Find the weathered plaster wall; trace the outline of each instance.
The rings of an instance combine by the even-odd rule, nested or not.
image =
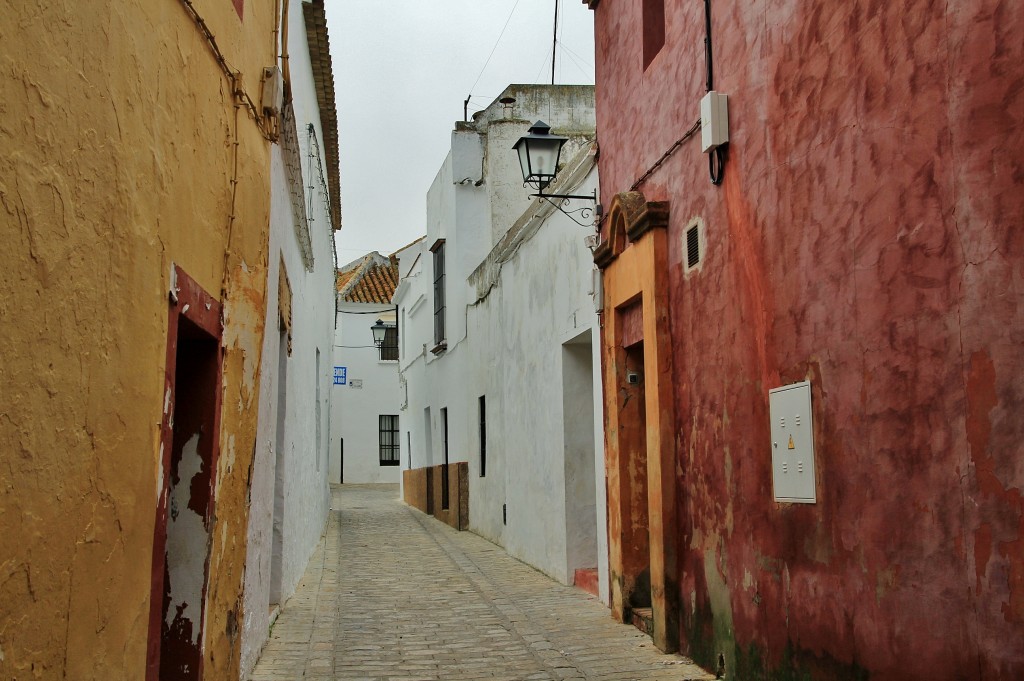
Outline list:
[[[331,462],[331,482],[338,483],[341,479],[341,438],[344,438],[344,483],[400,483],[401,466],[381,466],[379,452],[379,415],[399,415],[399,437],[404,437],[406,415],[400,412],[398,370],[398,361],[380,361],[380,350],[374,346],[370,327],[379,319],[392,324],[395,319],[394,308],[390,305],[351,303],[340,303],[334,353],[335,365],[347,367],[348,384],[333,386],[332,425],[330,454]]]
[[[473,377],[479,395],[471,395],[466,412],[457,416],[470,446],[470,529],[502,545],[511,554],[565,583],[571,583],[575,567],[598,567],[596,520],[593,506],[584,517],[580,499],[567,497],[566,490],[580,485],[590,503],[596,496],[595,470],[603,472],[603,455],[596,466],[593,421],[576,421],[566,448],[565,404],[563,386],[565,346],[590,329],[596,342],[597,317],[590,292],[592,261],[582,239],[589,231],[576,225],[559,212],[543,210],[543,217],[531,226],[525,218],[516,224],[526,228],[521,242],[497,250],[469,280],[480,295],[468,312],[468,358],[461,359],[461,369]],[[480,477],[477,396],[487,396],[487,476]],[[582,455],[574,446],[589,439],[591,463],[589,480],[566,479]],[[576,554],[584,542],[579,541],[580,523],[588,526],[594,544],[589,559]],[[593,170],[572,193],[586,194],[596,187],[597,173]],[[591,420],[600,404],[592,382],[588,401]],[[575,555],[570,567],[569,552]],[[503,523],[503,504],[507,518]],[[576,541],[570,546],[570,534]]]
[[[565,163],[589,144],[588,136],[593,134],[595,117],[593,92],[588,87],[568,86],[509,85],[501,96],[516,99],[508,112],[502,105],[493,105],[473,115],[474,127],[486,130],[485,152],[482,164],[486,179],[484,210],[488,215],[491,233],[481,232],[487,240],[487,248],[477,253],[477,261],[467,260],[473,269],[502,238],[509,225],[509,218],[521,215],[531,207],[530,192],[524,190],[518,154],[510,150],[516,142],[537,119],[542,120],[551,126],[553,133],[571,137],[562,150],[561,162]]]
[[[452,147],[427,196],[427,234],[420,248],[400,254],[403,281],[395,295],[402,321],[404,400],[402,465],[416,468],[443,463],[445,436],[441,409],[447,409],[449,462],[469,461],[469,528],[563,582],[570,584],[576,567],[595,568],[602,564],[605,518],[596,508],[604,506],[604,486],[594,472],[603,470],[603,448],[594,445],[595,424],[601,424],[597,344],[590,345],[591,382],[590,419],[567,432],[564,424],[563,375],[564,346],[587,332],[596,341],[597,318],[592,297],[592,261],[583,241],[588,231],[541,202],[529,198],[512,145],[536,119],[543,118],[558,132],[576,133],[563,154],[567,174],[577,171],[562,191],[586,194],[596,189],[597,179],[589,151],[593,129],[586,124],[592,111],[590,87],[510,86],[504,94],[517,99],[510,113],[496,102],[475,116],[473,124],[457,123]],[[440,238],[446,239],[447,350],[433,354],[433,258],[429,248]],[[485,478],[480,476],[479,397],[486,396],[487,461]],[[582,443],[590,439],[589,461],[583,461]],[[570,410],[581,408],[570,400]]]
[[[399,335],[399,403],[401,428],[400,439],[400,467],[403,471],[432,465],[433,461],[427,444],[433,439],[426,434],[425,399],[428,384],[424,383],[426,342],[432,339],[433,328],[432,306],[428,312],[429,270],[423,264],[430,254],[425,236],[397,253],[399,282],[392,299],[398,308],[398,316],[401,328]],[[402,495],[404,499],[406,478],[404,472],[401,481]]]
[[[312,73],[301,0],[290,0],[288,47],[291,94],[301,166],[304,213],[298,219],[307,226],[313,269],[306,267],[296,229],[282,142],[274,145],[271,154],[271,204],[266,309],[267,328],[262,347],[259,416],[250,495],[240,678],[247,678],[269,634],[274,510],[275,492],[283,498],[280,601],[284,603],[293,592],[324,529],[329,508],[328,451],[331,410],[331,366],[335,297],[335,269],[332,227],[313,154],[319,151],[324,168],[326,143]],[[279,374],[281,266],[290,292],[291,347],[284,378]],[[278,392],[286,389],[283,450],[275,451],[278,440]],[[276,456],[284,457],[280,480],[276,480]],[[308,124],[313,124],[317,141],[310,140]]]
[[[640,188],[649,200],[670,200],[669,291],[676,394],[683,648],[713,667],[722,653],[729,678],[904,679],[1016,679],[1024,672],[1024,523],[1020,376],[1024,367],[1024,241],[1018,228],[1024,215],[1022,63],[1024,7],[999,0],[960,5],[926,2],[783,3],[763,0],[742,4],[712,3],[716,89],[730,94],[731,142],[723,186],[712,187],[696,139],[686,143]],[[640,5],[622,0],[602,0],[595,9],[602,195],[625,191],[696,121],[704,88],[702,3],[667,2],[666,45],[643,72]],[[808,506],[774,504],[771,489],[767,390],[807,378],[813,389],[818,504]],[[705,220],[707,259],[698,273],[683,274],[683,232],[694,215]]]
[[[0,270],[0,438],[4,451],[0,468],[0,603],[0,676],[52,678],[144,678],[159,465],[170,270],[175,262],[225,305],[223,403],[215,519],[212,523],[205,625],[205,678],[236,678],[248,474],[255,431],[258,360],[263,327],[268,211],[268,145],[256,124],[234,105],[230,87],[181,2],[119,4],[103,1],[85,4],[7,3],[0,10],[0,80],[4,94],[0,99],[0,214],[6,245]],[[272,62],[273,2],[247,2],[243,22],[231,4],[201,0],[195,3],[234,67],[243,72],[242,86],[258,100],[260,68]],[[233,199],[231,182],[236,152],[238,175]]]

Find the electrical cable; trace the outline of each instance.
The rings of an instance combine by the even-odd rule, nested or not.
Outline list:
[[[379,315],[385,312],[394,312],[396,306],[392,305],[384,309],[376,311],[350,311],[340,310],[339,313],[342,314],[365,315]]]
[[[592,69],[594,66],[591,62],[587,61],[586,58],[577,53],[567,46],[565,44],[562,40],[558,40],[558,44],[564,52],[568,53],[573,56],[574,56],[581,62]]]
[[[705,47],[706,89],[708,93],[714,90],[713,59],[711,33],[711,0],[704,0],[705,20]],[[726,144],[714,147],[708,154],[710,179],[713,185],[720,185],[723,180],[726,157]]]
[[[230,83],[232,90],[232,95],[245,106],[265,139],[272,142],[277,142],[277,135],[267,131],[265,122],[248,92],[242,87],[241,72],[235,70],[229,65],[225,56],[219,46],[214,35],[208,25],[193,4],[192,0],[181,0],[186,11],[190,16],[205,39],[213,54],[215,60]]]
[[[712,55],[711,32],[711,13],[710,0],[704,0],[705,18],[705,55],[706,77],[706,90],[709,92],[713,90],[713,68]]]
[[[698,118],[695,123],[638,179],[631,185],[630,191],[636,191],[639,186],[643,183],[688,139],[696,133],[701,127],[701,122]]]
[[[723,178],[726,154],[726,145],[720,145],[711,150],[708,155],[709,161],[709,172],[711,181],[713,185],[720,185]]]
[[[592,65],[587,64],[573,55],[571,51],[567,50],[563,44],[559,41],[559,45],[563,48],[563,56],[564,57],[568,57],[570,62],[578,69],[588,82],[587,85],[592,80],[591,75],[584,67],[588,66],[593,69]],[[565,59],[563,58],[563,66],[564,66]],[[564,77],[564,71],[563,73],[563,79]]]
[[[548,63],[549,56],[545,55],[544,59],[533,80],[534,83],[537,83],[539,81],[540,75],[545,69]]]
[[[477,78],[469,90],[466,101],[467,105],[469,100],[472,96],[472,90],[475,88],[483,74],[504,34],[515,11],[519,4],[520,0],[516,0],[515,4],[510,12],[502,29],[494,45]]]

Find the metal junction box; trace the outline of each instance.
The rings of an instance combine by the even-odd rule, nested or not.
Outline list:
[[[769,390],[771,448],[774,498],[776,502],[799,503],[816,503],[816,493],[810,381],[806,381]]]

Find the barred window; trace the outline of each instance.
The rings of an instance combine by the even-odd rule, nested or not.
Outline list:
[[[399,415],[379,415],[379,462],[381,466],[399,466],[400,460]]]
[[[381,361],[397,361],[399,358],[399,345],[398,330],[397,326],[388,326],[385,331],[383,342],[379,348]]]
[[[445,318],[446,307],[445,290],[445,260],[444,243],[441,242],[435,246],[433,253],[434,277],[434,343],[439,344],[446,339]]]
[[[442,510],[448,510],[450,506],[450,493],[448,472],[449,462],[449,456],[448,437],[449,433],[448,424],[448,408],[441,408],[441,415],[443,431],[443,462],[441,468],[441,472]]]
[[[486,400],[485,396],[479,396],[479,438],[480,460],[480,477],[486,477]]]

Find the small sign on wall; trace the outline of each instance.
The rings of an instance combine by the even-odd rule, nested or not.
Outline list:
[[[343,366],[334,366],[334,378],[333,385],[345,385],[347,381],[347,367]]]
[[[350,383],[350,388],[355,389],[361,389],[363,384],[362,379],[352,379]]]

